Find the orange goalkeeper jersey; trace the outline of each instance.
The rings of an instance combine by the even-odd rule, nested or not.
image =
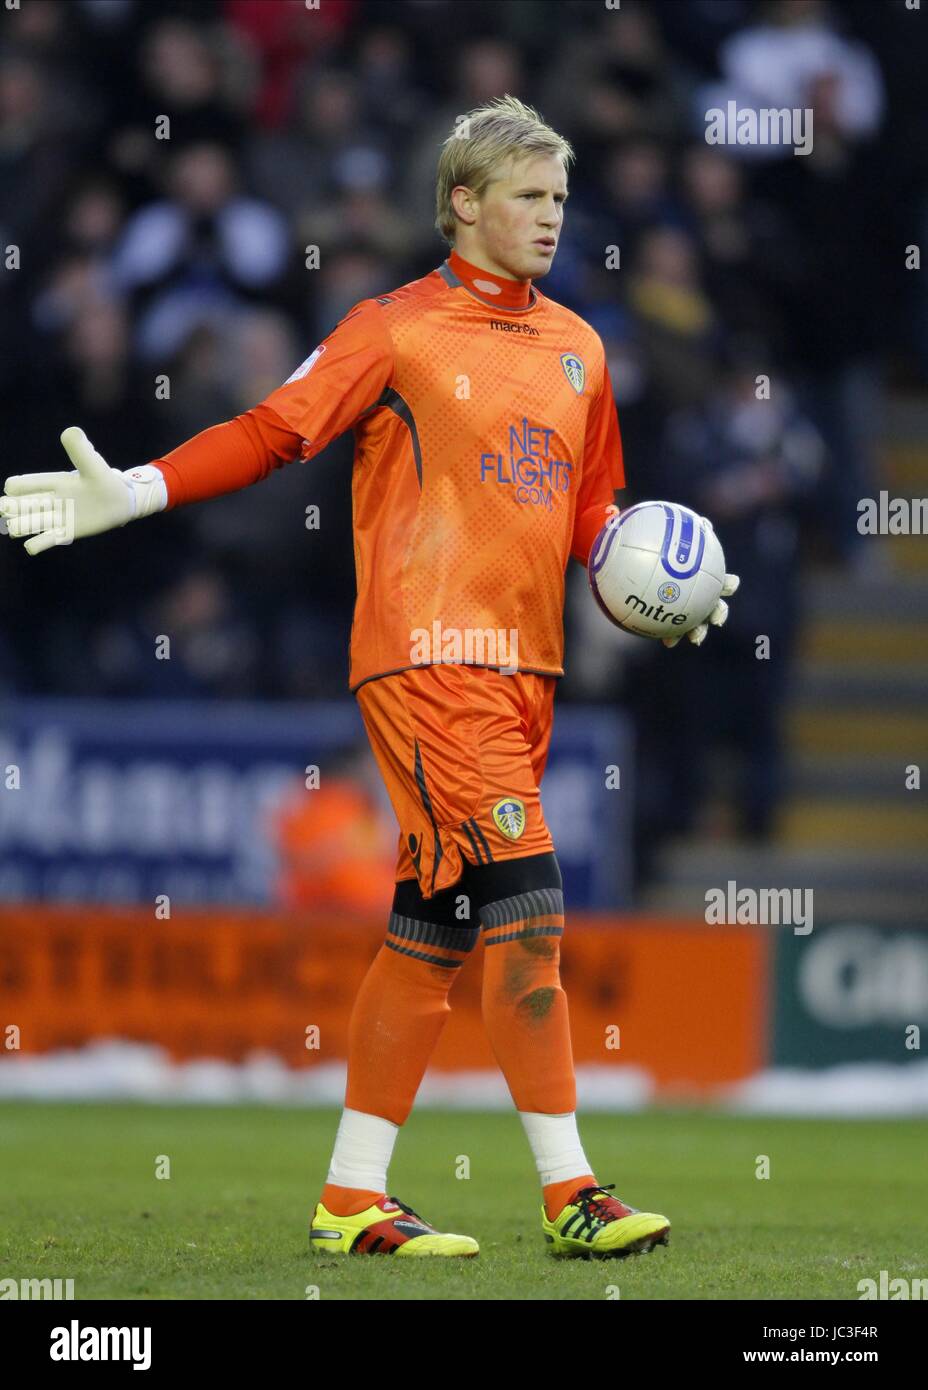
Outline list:
[[[419,280],[355,305],[291,377],[259,406],[155,461],[165,474],[169,506],[247,485],[290,458],[310,459],[350,427],[356,441],[352,487],[357,596],[350,651],[350,689],[371,679],[428,662],[447,660],[562,675],[564,575],[570,553],[585,563],[593,538],[624,479],[618,423],[602,342],[587,322],[535,289],[486,275],[453,253],[442,266]],[[216,440],[196,458],[193,446],[210,435]],[[230,454],[233,425],[241,432]]]

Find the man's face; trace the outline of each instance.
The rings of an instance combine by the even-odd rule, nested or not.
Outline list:
[[[455,248],[462,257],[486,269],[513,279],[535,279],[546,274],[551,266],[560,234],[567,191],[565,171],[561,160],[556,156],[541,155],[503,163],[479,200],[463,186],[455,190],[453,198],[459,217]]]

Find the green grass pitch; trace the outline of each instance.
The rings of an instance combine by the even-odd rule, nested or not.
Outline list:
[[[0,1278],[73,1278],[75,1299],[305,1299],[314,1286],[320,1299],[569,1300],[624,1299],[856,1299],[862,1277],[928,1277],[928,1166],[923,1162],[928,1125],[919,1121],[789,1120],[676,1111],[581,1116],[581,1135],[598,1177],[631,1205],[666,1213],[673,1225],[670,1247],[620,1261],[560,1261],[548,1256],[539,1226],[540,1195],[528,1146],[515,1113],[415,1112],[398,1138],[389,1190],[439,1228],[473,1234],[482,1246],[478,1259],[402,1261],[385,1257],[322,1257],[309,1252],[305,1231],[325,1176],[339,1111],[263,1107],[55,1104],[25,1101],[0,1103]],[[770,1179],[755,1177],[758,1155],[770,1157]],[[155,1178],[160,1154],[170,1158],[170,1179]]]

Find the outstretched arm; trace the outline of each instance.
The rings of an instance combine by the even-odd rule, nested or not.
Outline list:
[[[268,476],[273,469],[298,459],[308,460],[356,422],[359,416],[376,402],[393,375],[392,343],[374,301],[361,301],[285,383],[260,404],[232,420],[208,428],[162,457],[123,473],[109,466],[78,426],[64,431],[61,438],[74,470],[8,477],[0,511],[11,537],[30,537],[25,546],[30,555],[108,530],[153,513],[245,488]]]

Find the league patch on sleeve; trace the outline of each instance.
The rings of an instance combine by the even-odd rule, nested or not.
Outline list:
[[[304,360],[291,376],[286,379],[285,385],[290,383],[303,377],[311,370],[317,360],[325,351],[325,346],[320,344],[308,358]]]

